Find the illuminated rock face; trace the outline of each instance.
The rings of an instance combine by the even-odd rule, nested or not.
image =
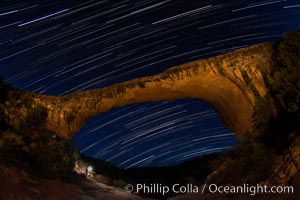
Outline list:
[[[264,77],[270,73],[270,69],[273,64],[273,45],[269,43],[264,43],[250,47],[238,50],[215,57],[195,61],[171,68],[158,75],[140,78],[128,81],[103,88],[79,92],[59,97],[49,96],[34,94],[35,101],[37,101],[47,108],[48,112],[47,123],[47,128],[52,131],[56,132],[58,136],[65,138],[71,138],[75,132],[79,131],[84,125],[90,117],[106,112],[114,108],[136,103],[155,101],[180,99],[185,98],[201,99],[212,105],[220,115],[224,126],[238,134],[251,129],[253,109],[257,98],[265,95],[267,89],[264,83]]]

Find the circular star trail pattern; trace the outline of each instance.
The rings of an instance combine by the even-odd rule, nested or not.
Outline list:
[[[98,1],[94,0],[86,1],[71,0],[67,1],[0,1],[0,72],[6,82],[20,89],[50,95],[62,95],[78,91],[103,87],[135,78],[159,73],[170,67],[194,60],[213,56],[262,42],[279,40],[284,32],[293,29],[300,29],[300,0],[260,0],[256,1],[210,0],[205,1],[185,0],[152,0]],[[81,152],[94,158],[103,159],[123,168],[149,166],[162,166],[173,165],[202,155],[226,150],[237,143],[234,134],[221,125],[219,117],[209,105],[204,102],[188,99],[184,100],[157,102],[132,105],[114,110],[94,118],[74,137]]]

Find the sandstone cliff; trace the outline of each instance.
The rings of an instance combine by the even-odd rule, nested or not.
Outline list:
[[[264,77],[269,74],[273,63],[274,48],[270,42],[261,44],[238,50],[218,56],[206,59],[202,59],[171,68],[158,75],[140,78],[128,81],[104,88],[79,92],[59,97],[33,94],[35,101],[41,104],[46,108],[48,113],[46,125],[49,130],[56,132],[57,135],[64,138],[70,138],[87,122],[90,117],[106,112],[114,108],[136,103],[187,98],[201,99],[212,105],[220,115],[223,123],[227,128],[233,130],[239,137],[239,134],[251,129],[253,109],[257,98],[266,94],[267,90],[264,81]]]

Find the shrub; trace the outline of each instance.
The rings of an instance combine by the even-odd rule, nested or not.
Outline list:
[[[271,121],[275,115],[275,108],[273,107],[271,97],[268,95],[264,96],[266,97],[261,97],[256,100],[254,109],[253,118],[252,116],[253,122],[253,126],[256,132],[261,133],[262,133],[266,132],[269,126]]]
[[[72,171],[74,167],[74,162],[71,155],[66,154],[67,145],[65,141],[60,141],[54,140],[47,143],[42,142],[38,142],[35,149],[33,153],[35,160],[35,164],[34,168],[38,174],[48,178],[55,179],[63,179],[68,177]]]
[[[8,87],[3,81],[3,79],[1,75],[0,77],[0,102],[4,102],[7,98],[9,89],[9,85]]]
[[[278,49],[278,56],[279,66],[276,70],[272,75],[268,77],[268,82],[271,88],[271,92],[275,98],[276,102],[279,104],[282,109],[291,112],[299,112],[300,100],[300,39],[300,34],[299,30],[294,32],[289,32],[285,34],[283,40],[279,42]]]
[[[242,146],[230,152],[224,154],[210,164],[211,169],[216,172],[211,176],[209,181],[213,183],[220,184],[244,184],[242,183],[256,184],[260,182],[265,180],[271,174],[270,169],[273,164],[273,159],[274,153],[263,144],[256,142],[250,141],[252,142],[247,142]]]
[[[21,135],[18,135],[12,132],[5,132],[2,137],[0,141],[0,151],[5,157],[11,159],[9,160],[16,159],[14,160],[22,159],[22,155],[21,154],[23,149],[24,143],[23,139]]]
[[[1,148],[4,149],[2,148],[9,149],[17,149],[21,148],[24,143],[21,136],[19,135],[14,134],[16,133],[6,132],[8,133],[4,133],[2,139],[1,137],[2,144]]]

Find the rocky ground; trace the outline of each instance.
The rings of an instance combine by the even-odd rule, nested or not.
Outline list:
[[[63,183],[59,181],[56,181],[41,179],[25,174],[14,168],[5,167],[4,165],[0,165],[0,200],[35,200],[39,199],[44,200],[94,200],[98,199],[105,200],[113,200],[117,199],[132,200],[137,200],[146,199],[141,197],[137,196],[115,187],[109,186],[103,183],[99,182],[94,178],[91,177],[87,178],[78,176],[73,183]]]
[[[0,200],[33,200],[37,199],[48,200],[67,200],[72,199],[77,200],[113,200],[117,199],[122,200],[147,200],[147,199],[127,192],[119,188],[107,185],[99,181],[101,179],[96,176],[87,178],[83,176],[79,176],[73,179],[72,183],[63,183],[59,181],[48,180],[36,178],[24,173],[17,169],[0,165]],[[193,194],[182,195],[169,199],[172,200],[188,200],[204,199],[208,200],[231,199],[245,200],[250,199],[258,199],[265,200],[269,199],[278,200],[297,200],[300,195],[300,175],[295,177],[292,184],[296,185],[294,194],[282,194],[278,195],[262,194],[253,196],[247,195],[237,195]]]

